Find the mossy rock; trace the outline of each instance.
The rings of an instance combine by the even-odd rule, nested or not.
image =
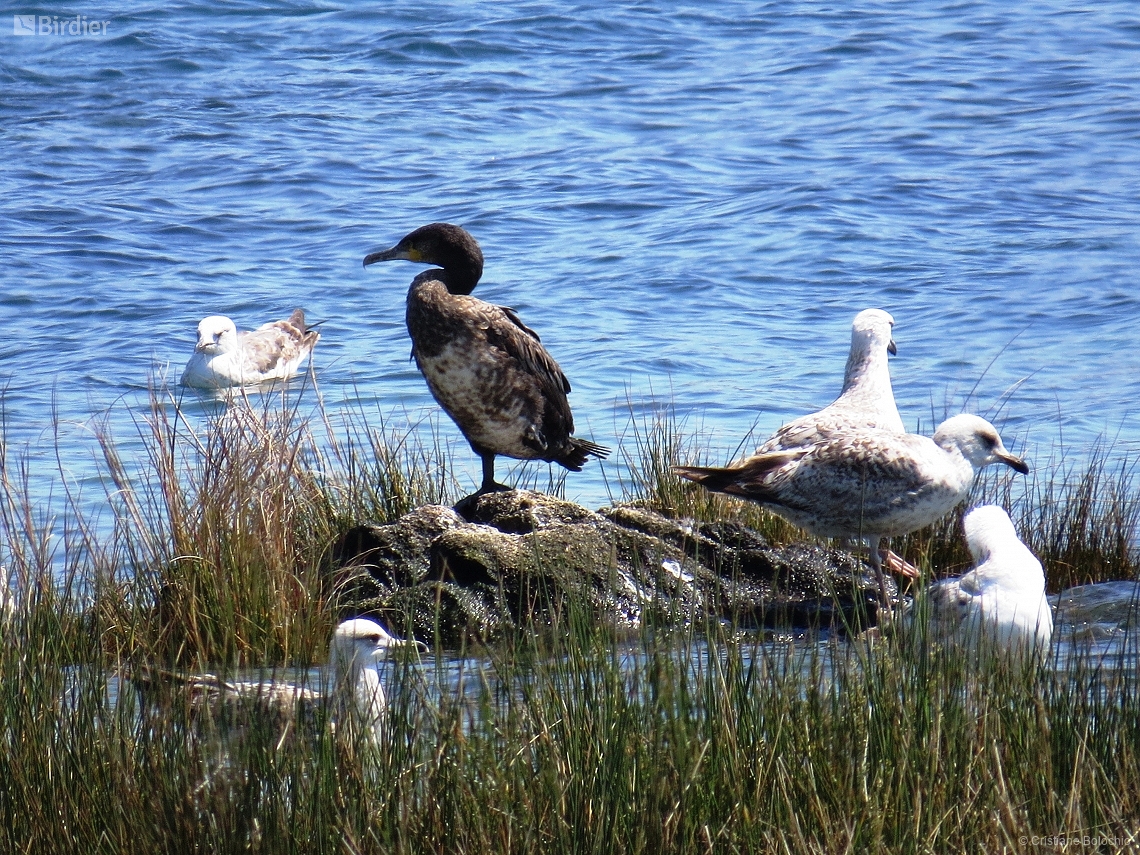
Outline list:
[[[584,609],[591,619],[631,629],[646,621],[686,622],[708,615],[755,627],[860,629],[877,621],[880,596],[878,583],[865,563],[844,551],[803,544],[775,548],[754,531],[733,523],[698,523],[671,519],[641,506],[617,506],[597,512],[534,491],[503,491],[478,497],[464,505],[467,520],[451,509],[426,505],[389,525],[360,525],[349,531],[330,549],[329,571],[345,614],[364,609],[385,611],[395,627],[410,623],[419,639],[430,642],[437,633],[448,645],[472,637],[485,642],[514,627],[548,622],[570,609]]]

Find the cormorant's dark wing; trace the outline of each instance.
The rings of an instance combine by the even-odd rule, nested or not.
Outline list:
[[[490,308],[498,311],[487,313],[487,338],[489,343],[501,350],[518,363],[523,370],[540,384],[543,395],[550,404],[560,398],[569,418],[569,406],[565,402],[565,395],[571,391],[570,383],[556,362],[542,345],[537,334],[524,325],[512,309],[495,306]]]
[[[519,317],[516,310],[512,307],[498,306],[515,325],[528,334],[536,341],[541,341],[539,335],[533,330],[525,325]]]
[[[539,341],[537,336],[520,322],[513,313],[496,306],[487,305],[486,337],[489,344],[505,355],[515,368],[516,384],[522,376],[527,379],[516,390],[520,397],[530,400],[532,424],[529,436],[523,439],[545,459],[563,461],[574,430],[573,416],[567,397],[571,386],[561,369]],[[573,469],[581,467],[580,454],[574,454],[563,463]]]

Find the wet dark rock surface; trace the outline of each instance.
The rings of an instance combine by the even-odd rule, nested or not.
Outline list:
[[[361,524],[348,531],[331,547],[328,573],[344,614],[380,613],[394,628],[410,626],[417,637],[430,642],[437,631],[445,644],[457,645],[467,638],[487,641],[525,622],[551,620],[557,612],[579,609],[592,619],[631,629],[646,621],[665,623],[704,619],[708,615],[750,627],[801,629],[823,627],[844,633],[876,623],[880,596],[877,579],[863,561],[848,552],[804,544],[775,547],[754,531],[730,522],[704,523],[674,519],[632,504],[595,511],[533,491],[506,491],[482,496],[468,508],[469,520],[442,506],[424,506],[387,525]],[[890,595],[897,593],[893,581],[887,580]]]

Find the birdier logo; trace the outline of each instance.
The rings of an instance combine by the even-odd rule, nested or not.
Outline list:
[[[18,36],[106,36],[108,21],[89,20],[85,15],[61,18],[55,15],[15,14],[13,18],[13,35]]]

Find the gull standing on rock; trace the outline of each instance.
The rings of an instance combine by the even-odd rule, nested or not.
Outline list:
[[[494,481],[494,456],[553,461],[571,471],[580,471],[590,456],[605,458],[610,450],[593,442],[572,436],[574,423],[567,396],[572,388],[558,365],[542,345],[537,334],[523,324],[513,309],[496,306],[469,296],[482,276],[483,255],[473,236],[459,226],[437,222],[414,230],[390,249],[368,254],[363,265],[396,259],[439,265],[414,277],[407,298],[406,321],[413,346],[412,354],[434,398],[456,423],[482,462],[482,483],[475,496],[510,488]]]
[[[870,561],[882,581],[879,540],[915,531],[937,521],[967,498],[978,471],[999,461],[1024,474],[1029,471],[1026,463],[1006,450],[994,426],[976,415],[962,414],[943,421],[932,438],[872,428],[838,431],[814,444],[756,455],[728,467],[673,466],[674,473],[714,491],[739,496],[759,503],[818,537],[864,538],[870,549]],[[888,552],[888,561],[901,559]]]
[[[893,336],[894,318],[882,309],[866,309],[857,314],[852,323],[851,343],[841,393],[835,401],[821,410],[795,419],[778,429],[755,453],[762,454],[802,447],[828,438],[838,432],[874,427],[904,435],[905,428],[896,406],[889,372],[888,355],[897,355],[897,349]],[[917,569],[888,549],[884,555],[889,568],[910,578],[918,577]]]
[[[320,333],[315,329],[307,327],[303,310],[297,308],[288,319],[265,324],[256,330],[238,332],[233,321],[226,316],[209,316],[198,324],[198,342],[181,378],[182,385],[205,389],[222,389],[254,385],[265,381],[286,379],[296,373],[319,339]]]
[[[1048,651],[1053,631],[1052,613],[1045,592],[1045,578],[1041,563],[1019,538],[1013,524],[1005,510],[995,504],[973,508],[963,519],[963,530],[976,567],[960,577],[943,579],[927,587],[925,607],[929,622],[929,640],[952,644],[970,650],[984,649],[1023,657],[1032,654],[1043,655]],[[908,612],[910,622],[923,613],[923,604],[917,601]]]
[[[888,363],[888,354],[894,355],[898,352],[892,336],[894,320],[890,314],[880,309],[867,309],[858,313],[852,323],[851,343],[841,394],[834,402],[819,411],[802,416],[782,426],[756,450],[757,455],[804,446],[824,439],[839,431],[864,428],[877,428],[901,434],[906,432],[894,399]]]

